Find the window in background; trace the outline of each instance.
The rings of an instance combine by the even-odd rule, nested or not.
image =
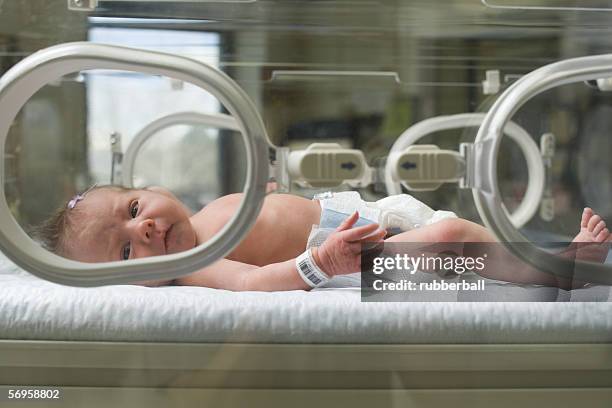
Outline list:
[[[110,182],[111,166],[110,135],[117,131],[121,136],[124,153],[132,139],[148,124],[167,115],[179,112],[219,113],[221,106],[217,99],[194,85],[167,78],[131,72],[93,70],[85,74],[87,89],[87,127],[89,151],[88,156],[90,174],[94,181],[105,184]],[[219,155],[221,147],[218,129],[200,125],[180,124],[175,126],[169,126],[150,138],[141,149],[136,161],[134,182],[136,186],[161,185],[170,189],[191,207],[197,209],[218,196],[223,189],[223,176],[220,170]],[[93,25],[89,31],[89,40],[93,42],[133,47],[181,55],[217,66],[219,62],[219,35],[214,33],[144,28],[127,28],[113,25],[135,24],[147,20],[91,18]]]

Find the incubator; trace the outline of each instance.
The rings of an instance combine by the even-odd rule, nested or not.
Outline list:
[[[358,406],[376,403],[377,390],[411,390],[407,395],[394,394],[387,403],[424,401],[421,406],[439,406],[450,401],[437,391],[444,390],[461,406],[480,406],[488,400],[473,398],[472,390],[499,398],[518,389],[525,406],[542,406],[551,401],[579,403],[593,386],[602,392],[592,399],[604,405],[611,400],[610,319],[612,257],[595,261],[562,258],[555,254],[579,232],[582,210],[589,206],[610,225],[612,221],[611,141],[612,45],[609,34],[612,5],[605,1],[533,0],[372,1],[184,0],[83,0],[0,2],[0,247],[1,313],[9,317],[0,323],[0,350],[15,351],[14,360],[0,362],[0,367],[38,367],[27,341],[43,341],[46,355],[41,385],[61,371],[60,385],[71,388],[132,386],[137,404],[156,404],[142,388],[164,386],[172,390],[159,404],[190,400],[266,403],[254,390],[273,390],[275,404],[295,390],[303,397],[317,389],[348,399],[343,390],[364,390],[364,400],[349,399]],[[234,251],[254,227],[266,199],[279,192],[321,202],[320,229],[310,232],[308,247],[319,246],[334,226],[358,209],[360,225],[375,222],[393,232],[413,230],[456,216],[482,225],[514,258],[552,277],[585,282],[583,289],[572,290],[483,279],[492,296],[449,290],[434,299],[414,294],[409,303],[363,301],[360,276],[347,275],[308,292],[270,293],[235,293],[203,287],[146,288],[133,282],[176,279],[212,265]],[[111,262],[79,262],[47,251],[32,232],[56,210],[95,186],[112,185],[124,188],[165,187],[195,213],[224,196],[240,197],[226,224],[201,245],[175,254]],[[77,366],[92,377],[80,379],[65,370],[73,349]],[[0,384],[29,384],[0,370]],[[90,373],[101,368],[117,375],[111,380]],[[203,392],[186,398],[183,389],[193,386]],[[479,275],[466,273],[463,282],[477,282]],[[104,358],[91,358],[97,341]],[[561,397],[556,393],[566,387],[576,391]],[[422,282],[431,284],[439,275],[427,275]]]
[[[190,82],[211,93],[230,114],[175,113],[153,121],[138,133],[130,143],[123,159],[120,134],[114,131],[109,137],[112,156],[110,178],[114,181],[115,165],[121,164],[124,186],[132,187],[134,162],[142,144],[162,129],[174,125],[198,123],[239,132],[242,136],[246,157],[246,175],[242,205],[219,236],[187,254],[142,261],[142,265],[79,265],[48,253],[25,235],[12,215],[6,201],[3,207],[3,247],[12,259],[39,275],[62,283],[85,284],[104,284],[139,277],[146,279],[173,278],[206,266],[229,252],[246,234],[256,218],[268,188],[270,164],[282,191],[289,191],[293,182],[312,188],[334,188],[344,184],[355,187],[363,187],[383,178],[390,194],[400,194],[399,182],[409,190],[436,190],[444,183],[455,183],[473,190],[475,205],[483,221],[511,251],[515,242],[524,243],[530,240],[518,230],[531,220],[541,206],[554,213],[554,201],[549,195],[544,205],[545,160],[549,168],[554,160],[554,135],[548,132],[540,138],[541,151],[528,133],[510,119],[529,99],[551,88],[569,83],[595,81],[600,89],[605,87],[605,76],[609,74],[610,56],[576,58],[543,67],[519,79],[498,98],[487,114],[464,114],[434,118],[416,124],[401,135],[392,146],[383,171],[369,166],[362,150],[345,148],[336,143],[313,143],[305,149],[291,151],[287,148],[279,148],[271,143],[259,114],[248,96],[235,81],[209,65],[173,55],[122,47],[84,43],[68,43],[42,50],[23,60],[3,76],[0,91],[1,120],[5,127],[0,130],[5,141],[11,123],[33,94],[47,84],[68,75],[94,69],[120,69],[170,77],[174,81]],[[502,137],[506,132],[521,149],[527,166],[527,187],[521,204],[509,218],[497,180],[497,161]],[[459,151],[440,149],[437,145],[416,144],[428,132],[475,126],[480,127],[474,143],[462,143]],[[548,272],[564,277],[572,277],[574,264],[537,249],[535,244],[533,251],[513,250],[514,254]],[[579,261],[575,263],[582,281],[609,283],[605,265],[588,265]],[[175,271],[168,277],[159,272],[171,268]],[[268,164],[269,149],[275,158]],[[546,221],[550,222],[554,215],[546,214]],[[554,80],[547,79],[553,74],[557,76]]]

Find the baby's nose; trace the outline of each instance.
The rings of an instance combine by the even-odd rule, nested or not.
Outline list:
[[[149,242],[152,238],[154,231],[155,226],[155,222],[151,219],[146,219],[139,222],[137,226],[137,232],[141,239],[146,242]]]

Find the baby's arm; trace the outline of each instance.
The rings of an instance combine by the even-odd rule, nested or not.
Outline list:
[[[301,277],[297,270],[294,258],[289,260],[260,267],[226,259],[222,259],[199,271],[175,280],[176,285],[200,286],[237,291],[263,291],[306,290],[311,288]],[[373,224],[352,228],[359,217],[356,212],[332,233],[321,247],[312,248],[312,254],[314,261],[329,277],[360,271],[360,256],[362,242],[380,242],[386,233],[384,230],[378,230],[378,224]]]
[[[225,259],[221,259],[213,264],[194,273],[175,279],[175,285],[199,286],[236,291],[275,291],[305,289],[311,288],[301,278],[297,271],[294,260],[267,265],[262,267]]]

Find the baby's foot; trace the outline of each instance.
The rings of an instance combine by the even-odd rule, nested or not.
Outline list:
[[[572,242],[595,243],[601,243],[610,240],[610,232],[606,226],[606,225],[599,215],[593,213],[592,209],[586,207],[583,212],[581,222],[581,229]]]
[[[580,232],[576,235],[572,242],[572,246],[577,247],[576,259],[593,262],[603,263],[607,256],[609,247],[609,243],[612,239],[612,235],[599,215],[593,213],[592,209],[586,207],[582,215]]]

